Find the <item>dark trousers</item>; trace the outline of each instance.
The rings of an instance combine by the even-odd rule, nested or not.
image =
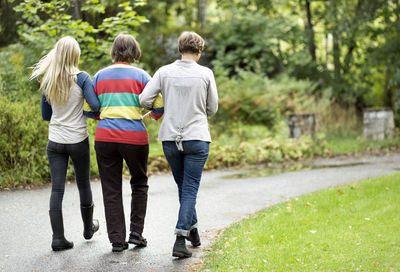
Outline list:
[[[69,158],[71,158],[74,168],[77,186],[79,191],[81,206],[90,206],[92,203],[92,195],[90,183],[90,154],[88,137],[84,141],[74,144],[62,144],[53,142],[49,140],[47,146],[47,152],[51,175],[52,187],[50,202],[50,210],[62,210],[62,202],[65,189],[65,184]]]
[[[95,141],[95,147],[102,188],[108,236],[111,243],[121,243],[125,241],[126,235],[125,218],[124,214],[122,190],[122,180],[123,160],[125,160],[131,175],[131,203],[130,230],[141,234],[143,231],[147,205],[148,180],[147,175],[147,166],[149,150],[149,145],[136,145],[120,143],[104,142]]]

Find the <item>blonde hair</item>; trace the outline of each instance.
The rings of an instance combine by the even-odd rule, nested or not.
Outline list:
[[[178,48],[180,53],[183,54],[187,53],[192,54],[197,54],[202,52],[204,48],[204,44],[205,44],[204,40],[201,36],[194,32],[184,31],[180,36],[178,40]]]
[[[79,71],[78,66],[81,51],[78,43],[74,38],[67,36],[62,38],[55,44],[54,48],[37,63],[32,67],[33,69],[30,79],[33,79],[43,75],[40,81],[40,88],[43,92],[48,102],[53,102],[57,104],[62,105],[66,103],[69,97],[69,93],[71,88],[78,78],[76,76]]]

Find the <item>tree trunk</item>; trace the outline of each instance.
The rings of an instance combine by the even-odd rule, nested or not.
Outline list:
[[[333,49],[334,67],[334,71],[335,79],[338,80],[340,79],[341,75],[341,68],[340,57],[340,53],[339,36],[337,31],[336,28],[333,32]]]
[[[306,9],[307,19],[306,27],[306,31],[308,38],[308,43],[309,51],[313,61],[316,61],[316,48],[314,35],[314,31],[312,21],[312,15],[310,5],[310,0],[305,0],[306,6],[305,4]]]
[[[201,28],[205,28],[206,26],[206,14],[207,4],[207,0],[197,0],[198,8],[198,21]]]
[[[329,61],[330,56],[329,47],[329,34],[327,31],[325,34],[325,67],[327,70]]]
[[[333,41],[333,50],[334,70],[334,76],[336,83],[340,82],[341,76],[341,71],[340,52],[339,35],[337,25],[337,15],[336,0],[331,0],[333,16],[333,28],[332,33]]]
[[[356,46],[356,38],[358,29],[359,21],[362,15],[363,0],[358,0],[355,17],[352,23],[353,27],[352,33],[351,34],[351,38],[349,43],[348,48],[344,61],[343,69],[343,73],[345,74],[349,71],[352,58],[353,51],[355,50]]]
[[[387,63],[385,66],[385,77],[384,96],[384,103],[385,107],[393,108],[393,97],[392,90],[391,90],[389,82],[391,78],[390,63]]]
[[[73,7],[72,12],[72,19],[77,20],[81,20],[82,18],[80,7],[81,7],[80,2],[80,0],[75,0],[74,2],[73,0],[72,9]]]

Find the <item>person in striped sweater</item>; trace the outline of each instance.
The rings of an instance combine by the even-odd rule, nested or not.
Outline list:
[[[93,86],[101,105],[100,113],[95,136],[95,147],[103,194],[108,235],[109,239],[112,244],[112,252],[119,252],[127,249],[125,221],[122,196],[122,178],[123,160],[125,160],[131,175],[130,183],[132,192],[130,222],[130,233],[128,242],[143,247],[147,246],[147,241],[142,235],[146,213],[148,185],[147,168],[149,149],[149,137],[142,119],[142,108],[139,102],[139,96],[151,77],[143,70],[130,65],[138,60],[141,54],[140,46],[133,36],[120,34],[115,39],[112,46],[111,55],[114,64],[99,71],[93,78]],[[155,102],[150,114],[156,121],[163,115],[163,105],[161,95]]]

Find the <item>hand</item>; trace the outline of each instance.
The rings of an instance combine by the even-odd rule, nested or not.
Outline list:
[[[154,120],[153,116],[152,116],[150,111],[148,112],[144,115],[142,117],[143,121],[144,120],[148,118],[153,118]]]

